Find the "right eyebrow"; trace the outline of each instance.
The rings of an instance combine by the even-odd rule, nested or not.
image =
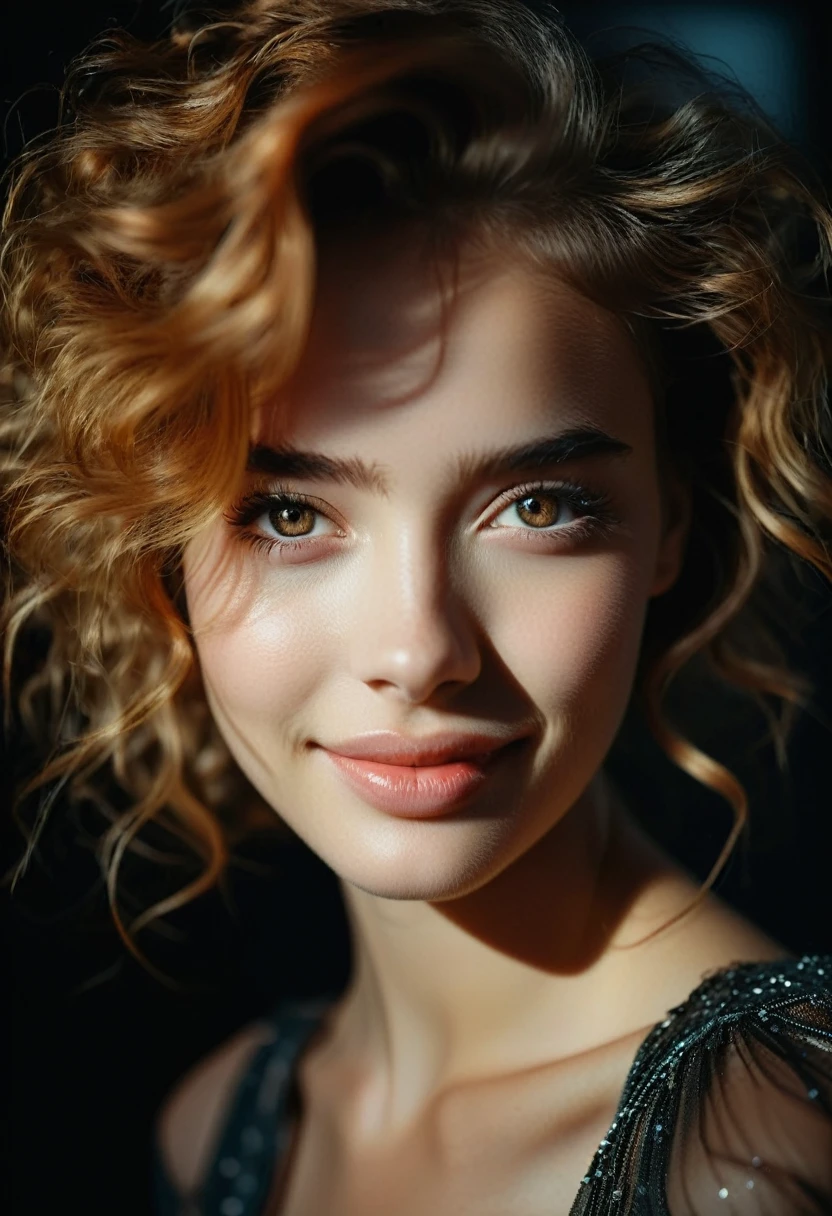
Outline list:
[[[250,448],[245,471],[273,476],[318,481],[329,481],[351,484],[359,489],[383,495],[388,492],[388,484],[379,466],[369,464],[359,457],[345,458],[334,458],[315,452],[299,450],[290,446],[274,447],[256,443]]]
[[[568,429],[559,433],[539,438],[518,446],[502,448],[488,453],[466,453],[457,460],[456,475],[462,481],[498,476],[509,472],[522,473],[553,467],[569,461],[600,455],[630,455],[632,447],[598,428],[585,427]],[[320,453],[300,450],[288,445],[277,447],[257,443],[250,448],[246,471],[278,477],[347,483],[359,489],[382,495],[389,494],[389,484],[382,467],[375,463],[369,464],[359,457],[341,458],[330,457]]]

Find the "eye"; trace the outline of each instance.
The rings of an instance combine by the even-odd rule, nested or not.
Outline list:
[[[607,534],[620,522],[608,496],[572,482],[542,483],[514,487],[499,497],[497,505],[503,507],[489,525],[489,529],[512,532],[527,542],[542,537],[562,537],[572,545],[596,535]],[[239,534],[239,539],[259,552],[276,550],[279,557],[294,561],[313,556],[323,541],[344,534],[328,512],[326,504],[278,485],[270,492],[260,491],[243,498],[223,517]]]
[[[277,548],[286,552],[300,550],[330,536],[339,534],[338,526],[314,500],[291,491],[278,488],[275,492],[260,492],[247,496],[234,506],[224,517],[231,526],[240,530],[240,539],[260,550]],[[254,531],[247,528],[250,524],[258,525]]]
[[[564,508],[569,515],[569,508],[563,496],[559,496],[553,491],[537,491],[533,493],[526,493],[521,497],[517,497],[498,517],[514,515],[514,519],[508,519],[508,526],[517,526],[518,521],[536,529],[544,529],[563,522]]]
[[[287,539],[312,535],[321,515],[311,504],[305,502],[285,499],[277,499],[272,507],[265,513],[271,525],[280,536]]]
[[[500,498],[498,505],[503,503],[503,509],[492,519],[490,527],[500,529],[506,528],[535,533],[567,533],[599,531],[617,521],[608,495],[592,491],[584,486],[569,482],[554,483],[537,483],[515,487]]]

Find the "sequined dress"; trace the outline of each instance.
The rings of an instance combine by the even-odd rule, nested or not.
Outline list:
[[[645,1036],[634,1058],[612,1124],[591,1160],[568,1216],[825,1216],[832,1216],[832,955],[808,955],[771,962],[738,964],[715,971]],[[312,1002],[282,1002],[270,1017],[274,1036],[255,1052],[235,1092],[204,1183],[192,1196],[179,1197],[167,1175],[158,1149],[155,1162],[156,1213],[160,1216],[279,1216],[265,1209],[275,1174],[288,1143],[296,1096],[295,1062],[327,1010],[329,999]]]

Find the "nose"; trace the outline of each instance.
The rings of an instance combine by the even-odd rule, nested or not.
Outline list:
[[[460,686],[472,683],[480,675],[482,661],[475,616],[460,589],[454,586],[447,548],[424,530],[401,530],[375,544],[362,565],[361,584],[353,601],[352,640],[353,674],[373,689],[391,692],[410,704],[424,703],[444,686]]]

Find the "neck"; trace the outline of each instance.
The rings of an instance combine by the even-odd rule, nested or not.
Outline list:
[[[605,777],[599,774],[563,819],[547,835],[481,889],[452,900],[430,902],[383,899],[342,882],[354,943],[354,974],[340,1010],[337,1037],[342,1049],[372,1077],[389,1121],[397,1109],[402,1123],[441,1090],[466,1081],[525,1069],[587,1049],[621,1033],[620,1012],[611,998],[632,965],[631,952],[613,950],[637,920],[639,937],[655,926],[636,913],[662,864],[658,852],[635,825]]]

